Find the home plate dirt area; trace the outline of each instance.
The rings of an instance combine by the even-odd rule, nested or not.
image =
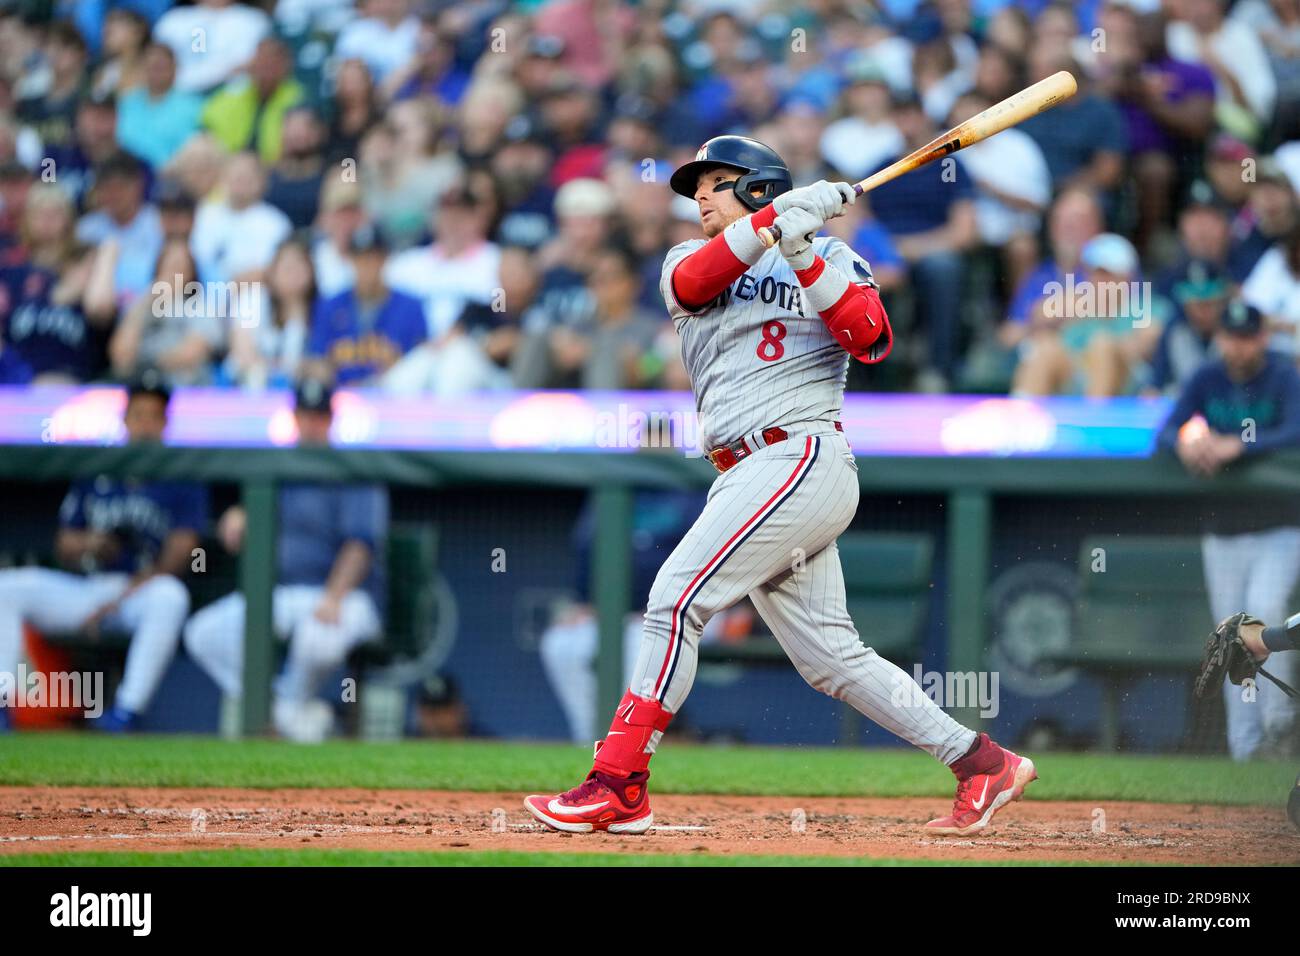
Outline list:
[[[530,852],[645,852],[723,856],[731,854],[911,858],[933,860],[1172,863],[1230,865],[1294,865],[1300,862],[1300,839],[1277,808],[1121,802],[1022,801],[1005,809],[982,837],[927,837],[920,826],[948,809],[942,800],[672,795],[655,795],[656,826],[645,836],[555,834],[537,825],[521,806],[521,794],[416,790],[0,787],[0,854],[94,851],[162,851],[273,847],[373,850],[508,850]]]

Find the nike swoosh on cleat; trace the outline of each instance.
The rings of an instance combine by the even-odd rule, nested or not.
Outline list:
[[[566,806],[559,803],[558,798],[550,800],[548,806],[548,810],[553,813],[560,814],[582,814],[602,809],[608,805],[610,801],[604,801],[600,803],[584,806]]]
[[[987,776],[986,777],[982,793],[979,799],[972,802],[972,807],[976,810],[982,810],[987,794],[989,780]]]

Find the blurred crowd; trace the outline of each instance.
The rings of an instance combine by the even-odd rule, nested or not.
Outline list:
[[[1176,392],[1213,350],[1228,303],[1241,296],[1266,318],[1273,348],[1294,357],[1300,295],[1300,0],[1088,0],[1078,3],[996,0],[641,0],[461,0],[198,0],[4,0],[0,11],[0,383],[124,380],[146,367],[161,368],[172,386],[282,387],[323,374],[339,384],[447,396],[498,388],[686,388],[688,384],[656,279],[666,250],[701,234],[694,204],[667,189],[668,174],[711,136],[738,131],[776,147],[801,185],[820,178],[856,181],[1028,84],[1064,68],[1080,82],[1075,98],[1011,130],[875,192],[827,226],[873,264],[900,346],[880,368],[853,367],[849,388],[1105,395]]]

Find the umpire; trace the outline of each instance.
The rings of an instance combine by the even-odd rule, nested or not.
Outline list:
[[[1237,458],[1250,458],[1279,449],[1300,447],[1300,375],[1289,358],[1268,349],[1269,334],[1258,311],[1237,299],[1227,307],[1215,342],[1221,357],[1206,362],[1186,384],[1160,434],[1159,446],[1174,451],[1189,471],[1209,477]],[[1205,517],[1202,553],[1212,613],[1217,621],[1246,606],[1266,620],[1282,618],[1289,595],[1300,577],[1300,501],[1262,507],[1257,500],[1216,501]],[[1225,682],[1223,688],[1226,709],[1229,752],[1237,761],[1283,753],[1290,747],[1296,704],[1272,683],[1260,685],[1254,698]],[[1293,684],[1294,655],[1286,655],[1278,676]]]
[[[278,638],[289,641],[289,654],[277,687],[272,717],[278,734],[300,742],[318,742],[328,736],[333,720],[332,708],[316,696],[327,678],[356,646],[381,635],[385,578],[384,557],[390,505],[385,487],[376,484],[286,483],[280,486],[278,505],[277,574],[272,603],[273,630]],[[184,641],[188,653],[214,680],[229,699],[241,697],[245,609],[244,595],[235,591],[195,614],[185,628]],[[294,401],[300,446],[327,446],[332,422],[332,391],[319,380],[306,379],[298,387]],[[228,551],[241,549],[247,517],[242,507],[234,506],[221,517],[217,532]]]

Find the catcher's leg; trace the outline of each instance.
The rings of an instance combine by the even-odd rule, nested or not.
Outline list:
[[[1202,556],[1212,615],[1220,622],[1246,606],[1250,565],[1250,545],[1246,535],[1205,535],[1202,541]],[[1232,684],[1225,679],[1222,690],[1226,715],[1228,748],[1231,756],[1238,760],[1248,759],[1262,743],[1263,733],[1260,709],[1243,694],[1243,688]]]
[[[1286,612],[1286,601],[1300,577],[1300,529],[1282,527],[1251,536],[1258,542],[1252,566],[1247,599],[1252,610],[1258,607],[1261,618],[1266,621],[1279,620]],[[1297,716],[1298,704],[1284,689],[1266,678],[1257,677],[1257,702],[1261,711],[1261,727],[1265,744],[1269,746],[1286,746],[1290,739]],[[1284,654],[1269,660],[1267,671],[1291,687],[1296,685],[1296,656],[1291,654]]]

